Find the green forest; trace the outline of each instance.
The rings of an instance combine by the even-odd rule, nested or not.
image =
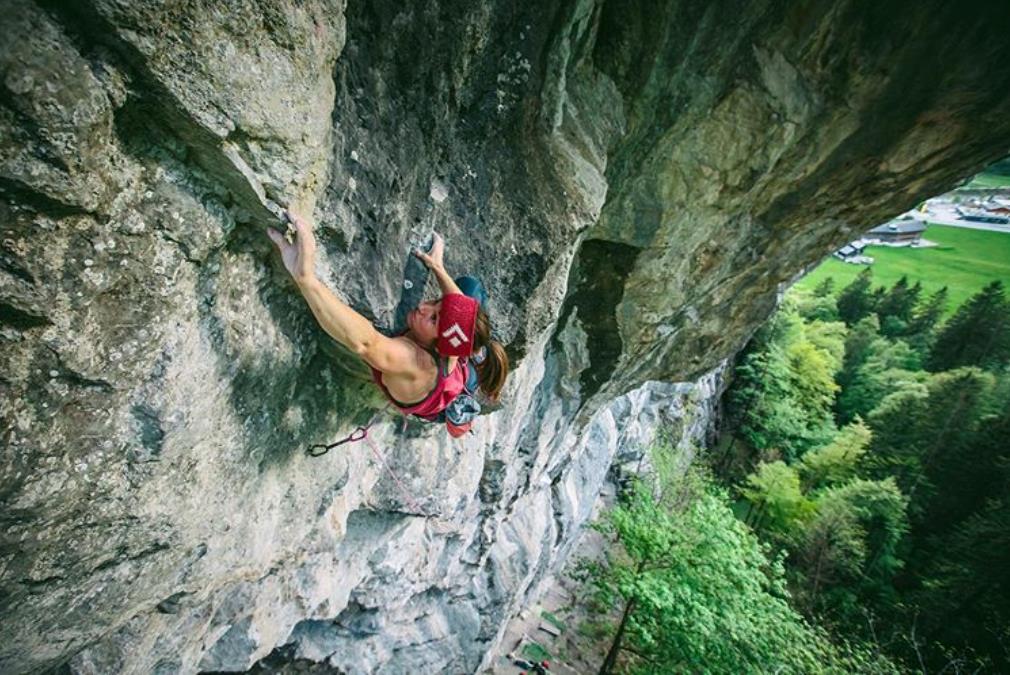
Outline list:
[[[842,289],[826,278],[813,288],[794,288],[737,359],[726,395],[723,441],[709,454],[708,468],[693,468],[686,477],[674,468],[671,450],[660,443],[652,452],[655,474],[637,483],[596,526],[618,545],[601,560],[585,562],[579,570],[599,607],[619,607],[620,615],[607,632],[610,648],[600,672],[974,672],[1010,669],[1010,384],[1010,304],[1000,281],[992,282],[951,311],[945,287],[928,293],[904,277],[888,286],[876,286],[868,268]]]

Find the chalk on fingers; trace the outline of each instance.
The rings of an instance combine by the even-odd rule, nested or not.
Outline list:
[[[289,244],[293,244],[298,232],[298,228],[300,223],[294,216],[290,210],[285,210],[286,217],[286,229],[284,234],[284,238]]]

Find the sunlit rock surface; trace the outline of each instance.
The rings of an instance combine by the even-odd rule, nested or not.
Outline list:
[[[421,3],[305,1],[153,3],[5,0],[0,39],[0,672],[178,672],[247,670],[264,658],[317,662],[346,673],[473,672],[483,668],[509,617],[570,550],[626,428],[657,416],[623,397],[664,382],[691,381],[733,353],[769,312],[781,284],[855,233],[941,190],[1005,153],[1010,143],[1010,20],[1000,7],[915,3],[667,2]],[[481,274],[491,292],[490,313],[515,365],[503,405],[460,442],[440,430],[378,416],[368,443],[345,445],[318,460],[304,456],[306,445],[334,440],[374,418],[382,403],[353,360],[320,331],[263,236],[275,203],[314,213],[320,245],[318,273],[352,305],[379,324],[390,320],[408,242],[434,227],[447,236],[449,269]]]

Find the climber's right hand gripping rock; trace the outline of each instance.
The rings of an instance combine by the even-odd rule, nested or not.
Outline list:
[[[315,256],[316,244],[311,224],[308,220],[293,211],[289,210],[287,214],[289,219],[289,231],[285,236],[271,227],[267,227],[267,234],[280,252],[285,267],[296,283],[304,283],[315,278]],[[292,242],[291,231],[293,226],[294,236]]]

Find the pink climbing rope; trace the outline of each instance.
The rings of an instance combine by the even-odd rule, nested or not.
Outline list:
[[[425,515],[417,504],[410,496],[402,482],[392,468],[386,461],[382,453],[368,434],[369,429],[375,424],[382,412],[391,407],[396,407],[387,402],[387,406],[366,425],[357,427],[353,432],[343,439],[327,445],[317,444],[309,447],[306,452],[313,457],[318,457],[324,455],[331,449],[346,443],[353,443],[364,439],[375,456],[385,468],[392,478],[409,508],[419,515]],[[406,425],[407,418],[404,413],[404,428]],[[319,447],[322,451],[316,451]]]
[[[385,460],[382,454],[376,446],[374,442],[371,438],[366,436],[365,438],[366,442],[372,450],[375,455],[384,466],[395,482],[408,506],[418,515],[425,515],[410,496],[403,484],[393,470]]]

